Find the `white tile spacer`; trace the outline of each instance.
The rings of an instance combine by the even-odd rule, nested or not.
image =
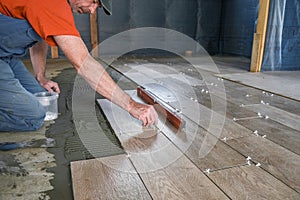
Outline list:
[[[248,159],[247,163],[250,167],[251,165],[251,161],[249,160]]]
[[[260,167],[261,165],[262,164],[258,163],[257,162],[256,167]]]
[[[222,139],[221,140],[225,142],[227,141],[227,137],[225,137]]]
[[[270,104],[266,102],[265,103],[262,99],[260,103],[264,105],[268,105]]]
[[[268,119],[269,119],[269,116],[267,115],[263,118]]]
[[[249,155],[246,159],[248,161],[252,159]]]
[[[261,113],[259,112],[256,114],[259,116],[261,116]]]
[[[266,135],[263,135],[262,138],[266,138]]]
[[[250,97],[251,95],[250,94],[246,94],[245,97]]]
[[[233,121],[237,121],[237,119],[235,118],[233,118]]]
[[[204,92],[207,94],[210,92],[207,90]]]
[[[255,130],[253,133],[257,136],[260,136],[258,134],[258,130]]]
[[[129,158],[132,156],[129,154],[127,154],[126,157]]]
[[[209,168],[204,171],[204,172],[208,174],[210,174],[210,169]]]

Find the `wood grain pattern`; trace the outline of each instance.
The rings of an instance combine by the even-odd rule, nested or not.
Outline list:
[[[231,198],[236,199],[255,198],[277,198],[299,198],[298,194],[295,190],[299,191],[299,179],[297,176],[300,162],[298,155],[262,137],[248,136],[254,132],[250,127],[246,128],[239,124],[240,129],[231,128],[233,134],[238,134],[242,128],[246,134],[235,135],[227,140],[227,144],[239,152],[245,157],[250,156],[254,161],[262,164],[263,170],[251,172],[247,172],[245,176],[251,178],[244,183],[243,181],[244,177],[237,177],[236,182],[240,184],[234,189],[232,194],[229,190],[224,190]],[[195,163],[201,168],[206,168],[206,166],[202,166],[197,163],[197,153],[199,153],[199,149],[196,144],[201,145],[206,134],[200,135],[200,138],[196,139],[195,135],[189,135],[184,131],[171,135],[172,131],[169,132],[163,129],[164,134],[182,151]],[[195,120],[195,109],[193,109],[194,103],[185,94],[181,94],[178,90],[178,97],[180,102],[184,102],[182,110],[184,115],[191,120]],[[238,106],[243,103],[253,104],[253,99],[247,99],[248,97],[243,98],[243,87],[239,88],[241,92],[232,92],[237,88],[233,85],[230,90],[229,100],[234,100],[232,106],[235,104]],[[157,83],[155,76],[147,75],[135,68],[136,72],[126,74],[135,81],[140,84],[147,83]],[[213,134],[213,131],[209,131],[208,126],[210,122],[210,118],[213,112],[207,107],[200,105],[201,116],[198,124],[207,131]],[[211,163],[208,162],[213,169],[219,169],[215,166],[221,166],[216,161],[220,160],[222,163],[224,158],[219,154],[229,148],[216,144],[217,149],[210,151],[219,153],[210,154],[213,157],[207,157]],[[232,110],[241,117],[246,117],[250,114],[257,112],[245,109],[233,109]],[[260,104],[265,97],[263,93],[260,94],[255,92],[255,103]],[[232,127],[236,127],[237,122],[232,122],[232,118],[227,118],[224,125],[231,121]],[[163,81],[166,77],[161,76],[157,79],[163,84],[166,84]],[[229,160],[237,154],[227,154]],[[221,174],[226,169],[220,169],[212,173],[217,172]],[[227,170],[235,170],[239,168],[232,166]],[[224,188],[232,187],[230,181]],[[192,147],[186,151],[184,151],[189,144]],[[231,179],[230,175],[225,175],[225,178]],[[211,95],[219,95],[218,91]],[[263,189],[257,189],[257,184]],[[220,186],[223,182],[216,182]],[[173,81],[170,78],[168,84]],[[218,134],[215,138],[221,138]],[[197,141],[194,144],[189,141]],[[152,162],[145,162],[147,165]],[[277,188],[283,188],[278,190],[276,194]],[[252,194],[257,190],[257,194]],[[268,188],[276,188],[275,190]],[[287,196],[284,194],[292,194]],[[265,192],[260,190],[266,190]],[[222,144],[226,146],[223,142]]]
[[[262,34],[254,33],[253,38],[252,51],[251,56],[251,60],[250,71],[253,72],[259,72],[260,70],[260,65],[259,67],[260,62],[261,50],[261,42]]]
[[[246,136],[252,133],[247,129],[232,121],[232,119],[227,119],[222,115],[196,102],[192,99],[185,96],[185,89],[178,90],[178,85],[187,85],[182,82],[176,79],[168,78],[160,76],[160,82],[156,81],[156,79],[150,78],[151,74],[145,75],[144,72],[139,73],[135,72],[129,72],[125,74],[130,78],[136,82],[141,85],[152,83],[163,83],[164,86],[168,88],[176,94],[177,101],[168,103],[172,106],[181,110],[183,115],[187,116],[191,120],[192,120],[199,125],[217,137],[236,138]],[[224,122],[224,127],[221,126]],[[171,84],[173,82],[175,86]],[[217,102],[214,103],[217,104]]]
[[[266,135],[266,139],[270,140],[279,145],[299,155],[300,155],[300,135],[298,131],[275,121],[271,119],[257,118],[259,119],[252,119],[236,121],[236,123],[244,128],[249,129],[249,134],[255,135],[254,133],[256,130],[258,135],[262,136]],[[247,87],[243,86],[242,89],[238,88],[237,91],[229,91],[227,95],[227,108],[226,113],[227,117],[233,119],[233,117],[241,118],[255,116],[259,112],[265,113],[265,111],[257,109],[251,108],[261,105],[260,100],[265,96],[261,92],[247,91]],[[275,118],[283,118],[277,121],[286,121],[290,124],[295,121],[291,116],[300,117],[297,115],[289,112],[285,115],[286,111],[278,112],[273,112],[272,109],[278,110],[278,108],[272,106],[271,110],[267,110],[267,112],[272,119],[275,114]],[[252,104],[258,101],[258,105],[249,106],[243,107],[239,106],[243,103]],[[230,130],[235,131],[231,134],[233,134],[237,131],[233,128],[225,128],[224,131]],[[252,96],[248,97],[244,97],[247,93]],[[228,140],[233,139],[232,137],[227,137]],[[230,85],[230,89],[234,86]],[[220,97],[215,97],[216,100]],[[291,121],[287,119],[292,118]],[[203,103],[201,100],[199,103]],[[227,124],[225,121],[225,127]],[[277,101],[277,98],[274,99]]]
[[[201,95],[199,96],[209,95],[209,98],[204,99],[211,101],[209,108],[203,105],[204,103],[198,97],[198,103],[197,103],[187,97],[192,97],[196,100],[194,89],[189,85],[183,81],[176,79],[171,78],[175,75],[171,75],[173,76],[166,78],[159,78],[155,80],[162,82],[164,86],[169,88],[176,92],[178,100],[181,106],[183,106],[182,111],[188,118],[193,120],[197,123],[197,115],[194,114],[197,109],[199,110],[200,114],[200,119],[198,124],[207,130],[209,130],[209,127],[211,133],[218,137],[230,139],[234,138],[243,137],[251,134],[251,131],[235,122],[232,121],[233,115],[228,114],[227,119],[223,117],[225,109],[223,109],[227,107],[227,99],[224,99],[224,96],[219,94],[222,93],[222,88],[217,87],[209,86],[210,83],[217,80],[209,80],[209,82],[205,82],[202,84],[208,85],[212,94],[208,94],[199,92]],[[244,109],[238,113],[234,113],[234,117],[243,117],[256,116],[256,113]],[[224,124],[221,135],[218,134],[218,132],[211,131],[211,130],[215,130],[213,126],[218,127],[222,127],[221,123],[225,123]],[[212,117],[214,117],[212,122]],[[173,106],[177,106],[176,104]]]
[[[222,141],[219,140],[213,136],[209,134],[204,135],[200,134],[197,134],[193,142],[190,147],[186,152],[187,157],[193,161],[202,171],[209,169],[212,171],[230,167],[232,167],[246,163],[245,157]]]
[[[157,126],[166,137],[171,141],[197,165],[197,167],[204,171],[204,170],[208,169],[214,170],[233,166],[243,164],[246,162],[245,157],[240,154],[220,140],[222,135],[226,135],[229,140],[233,134],[234,135],[236,130],[242,131],[243,126],[237,125],[241,127],[240,129],[236,128],[238,126],[230,126],[234,124],[231,120],[226,120],[224,125],[225,129],[222,130],[222,134],[217,137],[204,129],[186,117],[183,117],[186,126],[182,129],[176,129],[169,123],[164,119],[160,119]],[[127,91],[133,99],[137,101],[141,101],[137,96],[135,91]],[[216,130],[220,125],[216,125],[216,128],[211,128],[211,130]],[[245,135],[249,130],[245,129]]]
[[[122,131],[122,132],[117,135],[124,149],[130,156],[130,158],[135,168],[140,175],[151,195],[155,199],[198,199],[199,197],[217,199],[226,199],[226,197],[197,167],[169,140],[165,136],[161,131],[154,135],[147,137],[139,137],[139,135],[132,135]],[[99,100],[101,107],[104,111],[110,123],[118,123],[116,118],[112,119],[113,115],[111,109],[107,109],[112,105],[106,100]],[[128,124],[133,124],[131,120],[127,118],[127,125]],[[126,119],[122,119],[123,124]]]
[[[123,155],[89,160],[72,162],[71,165],[73,188],[75,200],[93,200],[102,199],[106,200],[111,199],[111,200],[120,199],[152,199],[129,160]]]
[[[261,137],[251,136],[243,138],[235,139],[228,141],[228,144],[246,156],[250,156],[254,161],[262,164],[262,168],[264,169],[283,182],[292,188],[300,192],[300,156],[272,142]]]
[[[99,56],[99,52],[98,45],[99,45],[98,38],[98,23],[97,16],[98,16],[97,12],[92,13],[94,14],[90,14],[90,25],[91,39],[92,55],[92,56],[97,57]]]
[[[255,112],[261,112],[262,115],[267,116],[271,119],[296,130],[300,131],[300,116],[285,111],[269,105],[259,104],[255,105],[246,107],[248,109]]]
[[[286,106],[280,109],[274,106],[267,105],[261,104],[261,99],[268,97],[268,96],[262,94],[249,91],[248,94],[252,96],[246,97],[245,96],[247,93],[240,93],[244,90],[232,91],[227,92],[227,117],[231,119],[235,117],[239,118],[256,116],[259,111],[263,115],[268,115],[269,119],[262,118],[254,119],[242,120],[235,122],[252,131],[253,132],[257,130],[260,136],[266,135],[268,139],[285,148],[300,155],[300,135],[298,130],[299,126],[298,120],[300,120],[299,115],[283,110]],[[263,99],[267,102],[271,102],[273,105],[274,101],[278,101],[276,97],[271,97],[276,99],[272,100],[270,96],[269,99]],[[282,102],[287,104],[288,106],[291,100],[287,102]],[[241,107],[241,103],[245,105],[245,107]],[[296,104],[290,106],[293,108]],[[220,97],[215,97],[216,100]]]
[[[192,160],[194,164],[203,171],[207,169],[215,170],[242,164],[246,163],[245,157],[220,140],[220,139],[213,135],[208,132],[190,120],[184,117],[186,123],[186,127],[182,130],[178,130],[168,123],[162,124],[159,123],[158,126],[164,134],[170,140],[183,152],[184,152],[187,157]]]
[[[271,106],[267,106],[259,104],[257,105],[242,107],[238,104],[232,102],[228,94],[227,97],[227,117],[231,118],[231,119],[235,117],[240,118],[247,117],[256,116],[258,111],[264,115],[267,114],[270,118],[268,119],[262,118],[243,120],[236,121],[236,123],[248,129],[252,132],[257,131],[260,136],[266,135],[268,139],[285,148],[300,155],[300,145],[299,147],[300,139],[300,135],[298,131],[290,127],[292,125],[295,129],[297,125],[296,122],[299,116],[285,111],[279,110],[278,108]],[[289,126],[284,125],[285,124],[289,124]],[[277,121],[283,122],[281,123],[275,121]],[[227,139],[233,139],[232,137]],[[263,106],[262,110],[260,108]],[[233,128],[229,130],[234,130]],[[229,128],[224,129],[228,130]]]
[[[266,135],[266,139],[270,140],[279,145],[299,155],[300,155],[300,136],[299,131],[290,128],[278,123],[271,120],[251,119],[253,120],[247,120],[239,121],[238,123],[245,127],[246,127],[253,130],[253,132],[257,130],[258,134],[258,135],[262,136]]]
[[[275,199],[279,200],[286,199],[295,199],[295,200],[300,198],[300,194],[288,187],[283,183],[279,181],[271,175],[255,165],[245,166],[227,169],[219,171],[212,172],[209,176],[225,193],[229,195],[231,199],[251,199],[255,200],[260,199]]]
[[[230,74],[218,75],[220,76],[225,79],[226,79],[239,83],[260,89],[261,90],[269,91],[272,93],[288,98],[298,101],[300,100],[300,95],[298,91],[297,93],[299,86],[299,76],[300,72],[297,71],[293,73],[288,73],[281,72],[278,74],[274,73],[276,72],[262,73],[255,73],[257,74],[251,73],[252,74],[246,73],[240,73]],[[284,82],[284,85],[280,84]]]
[[[58,52],[58,47],[56,46],[52,46],[50,47],[51,51],[51,58],[53,58],[54,59],[59,57]]]
[[[262,131],[261,134],[263,133],[269,135],[271,140],[295,152],[299,152],[300,149],[297,144],[299,136],[296,131],[294,131],[288,127],[292,127],[296,130],[299,128],[299,116],[297,115],[299,108],[299,103],[276,96],[270,96],[270,94],[264,93],[260,90],[251,88],[224,80],[224,85],[226,86],[227,116],[229,119],[226,119],[221,137],[229,139],[245,136],[245,134],[240,134],[243,133],[251,134],[256,130]],[[147,77],[140,79],[138,75],[134,76],[134,80],[141,82],[146,79],[149,82],[157,80],[163,83],[170,88],[186,95],[191,95],[192,91],[185,89],[187,84],[177,79],[173,81],[172,77],[174,76],[172,73],[171,78],[160,77],[154,80],[149,78],[149,73]],[[255,119],[238,121],[239,122],[232,122],[232,118],[256,117],[258,112],[262,112],[262,114],[267,114],[271,119],[268,120],[263,119],[259,120]],[[222,97],[217,96],[218,92],[210,95],[215,99],[217,105],[222,104]],[[273,104],[282,109],[279,109],[273,106],[268,106],[271,108],[266,110],[266,106],[261,104],[261,101]],[[201,113],[205,116],[204,120],[209,118],[209,114],[206,110],[201,108]],[[208,127],[209,121],[200,120],[202,127]],[[273,123],[272,119],[278,122],[290,126],[285,128],[279,124]],[[185,99],[183,105],[189,104],[189,99]],[[207,98],[203,101],[210,101],[212,98]],[[143,71],[136,68],[143,76]],[[248,106],[244,108],[240,107],[243,104]],[[192,112],[193,108],[188,111],[184,114]],[[207,104],[202,102],[198,97],[198,101],[203,104]],[[249,106],[249,104],[256,104],[258,105]],[[270,130],[272,132],[266,132],[266,130]],[[258,125],[252,122],[258,122]],[[218,107],[215,111],[219,111]],[[193,117],[188,114],[191,118]],[[294,112],[294,114],[289,112]],[[200,95],[204,96],[205,94]]]
[[[266,37],[267,27],[269,12],[270,0],[260,0],[260,3],[258,17],[257,23],[256,32],[254,36],[253,48],[257,48],[251,52],[253,52],[252,57],[254,57],[252,61],[251,62],[251,66],[250,71],[253,72],[259,72],[261,68],[264,52],[265,43]]]
[[[175,162],[162,169],[147,173],[142,173],[141,176],[147,188],[151,194],[154,199],[171,199],[169,200],[178,199],[188,199],[186,200],[195,199],[228,199],[213,183],[208,180],[206,176],[202,173],[184,156]]]
[[[283,99],[282,97],[272,96],[268,94],[264,94],[260,91],[243,86],[235,86],[238,84],[226,83],[227,88],[226,103],[226,115],[228,119],[239,118],[244,118],[256,116],[259,111],[263,115],[268,115],[269,119],[262,118],[254,119],[256,118],[237,121],[233,124],[239,124],[242,128],[247,129],[250,134],[257,130],[260,136],[266,135],[268,139],[289,150],[300,155],[300,135],[297,129],[300,124],[297,123],[300,119],[296,109],[297,103],[291,100]],[[231,135],[235,133],[237,129],[225,127],[231,125],[232,121],[228,123],[226,119],[224,131],[230,130],[235,131],[229,134]],[[199,103],[206,105],[207,99],[200,99]],[[273,106],[261,104],[262,100],[267,103],[275,104]],[[218,102],[221,97],[215,96],[214,99]],[[237,135],[233,137],[227,137],[228,140],[239,137]],[[295,113],[290,113],[292,108]],[[281,108],[277,108],[278,104]],[[280,99],[282,103],[279,104]],[[299,102],[297,106],[300,106]],[[245,106],[241,106],[243,103]],[[291,108],[288,107],[291,104]],[[216,109],[217,113],[218,109]]]
[[[266,87],[265,91],[262,89],[258,89],[240,84],[235,82],[224,80],[223,82],[226,88],[226,99],[231,101],[239,105],[244,104],[244,105],[251,104],[260,104],[262,100],[267,103],[275,107],[300,116],[300,102],[287,98],[283,96],[279,96],[267,91],[275,91],[276,84],[272,84],[274,88],[270,87]],[[286,73],[285,78],[279,80],[274,73],[274,77],[276,77],[278,83],[284,82],[288,79],[288,75]],[[286,90],[291,90],[288,83],[287,85],[286,83]],[[295,79],[294,74],[289,74],[292,79]],[[267,79],[274,81],[271,76]],[[282,87],[283,90],[285,87]],[[272,83],[270,80],[270,84]],[[280,74],[276,75],[279,76]]]

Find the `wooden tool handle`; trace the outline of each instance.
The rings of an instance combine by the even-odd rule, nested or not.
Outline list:
[[[178,129],[182,128],[183,124],[183,120],[175,113],[177,111],[172,111],[167,108],[168,107],[164,106],[164,103],[159,101],[160,100],[156,99],[143,88],[141,87],[137,87],[137,95],[143,100],[147,103],[154,106],[157,111],[165,116],[166,118],[172,125]]]

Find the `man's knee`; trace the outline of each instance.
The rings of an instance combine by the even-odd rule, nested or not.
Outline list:
[[[44,119],[46,114],[45,113],[45,109],[44,111],[43,107],[40,107],[38,108],[32,112],[32,113],[28,119],[26,119],[26,121],[28,125],[28,130],[36,130],[40,128],[41,128],[44,123]]]
[[[44,123],[45,114],[45,110],[38,102],[34,102],[32,103],[36,105],[31,105],[30,107],[25,109],[21,112],[16,113],[12,112],[0,112],[0,118],[3,123],[1,121],[0,127],[0,131],[34,131],[42,127]]]
[[[45,114],[46,116],[45,109],[38,103],[37,102],[36,106],[32,107],[31,108],[28,112],[29,112],[28,115],[25,115],[24,118],[27,125],[27,130],[31,131],[32,130],[36,130],[42,127],[42,126],[44,122]]]

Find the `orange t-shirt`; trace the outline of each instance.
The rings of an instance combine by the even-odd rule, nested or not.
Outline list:
[[[4,15],[20,19],[26,19],[41,38],[45,40],[48,44],[52,46],[56,46],[53,36],[58,35],[66,35],[81,36],[76,28],[73,15],[70,7],[67,0],[0,0],[0,13],[4,14]]]

